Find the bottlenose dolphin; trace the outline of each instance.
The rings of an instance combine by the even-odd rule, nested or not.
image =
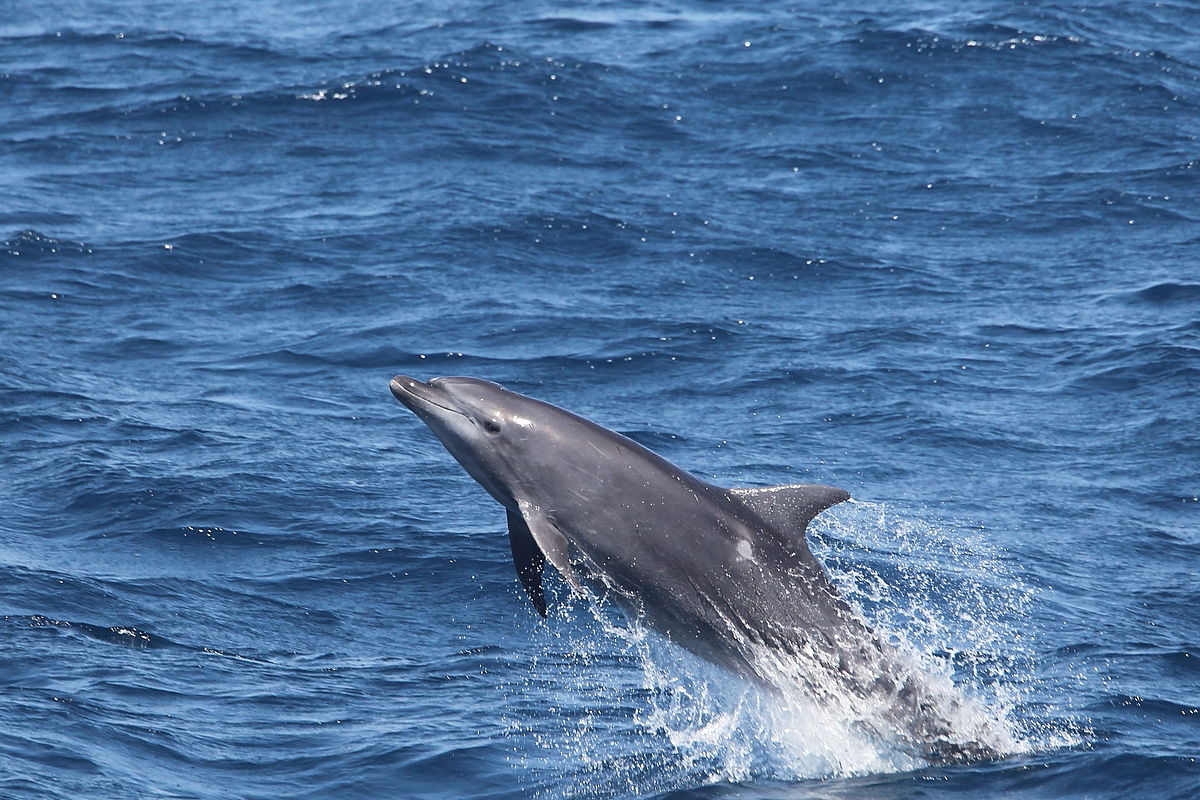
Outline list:
[[[778,687],[783,676],[802,685],[816,701],[836,699],[870,733],[901,742],[908,751],[935,762],[964,762],[998,755],[982,736],[957,732],[953,720],[958,701],[926,682],[919,668],[876,634],[843,598],[805,542],[806,525],[820,512],[851,497],[846,491],[830,486],[806,484],[731,490],[705,482],[626,437],[558,407],[477,378],[443,377],[424,382],[402,375],[390,381],[393,395],[427,424],[453,456],[506,510],[512,557],[525,592],[540,615],[547,614],[541,573],[547,560],[578,593],[586,593],[580,574],[600,582],[629,613],[693,653],[768,687]]]

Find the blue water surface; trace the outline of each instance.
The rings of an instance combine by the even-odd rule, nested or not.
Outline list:
[[[1071,798],[1200,796],[1200,15],[1194,2],[653,2],[141,2],[0,3],[0,757],[0,795],[9,798]],[[858,500],[823,514],[810,536],[841,588],[879,628],[917,648],[1011,736],[1005,759],[966,766],[907,765],[867,751],[823,752],[820,731],[607,609],[570,597],[555,580],[551,618],[537,619],[513,575],[502,511],[386,389],[397,374],[483,376],[591,417],[715,482],[746,487],[811,480],[846,487]]]

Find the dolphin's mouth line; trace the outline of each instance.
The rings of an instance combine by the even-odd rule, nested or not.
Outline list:
[[[423,402],[437,407],[443,410],[463,416],[474,424],[474,420],[464,412],[440,403],[433,399],[425,395],[413,391],[411,387],[401,382],[393,381],[393,386],[398,386],[406,396],[420,402]],[[418,384],[429,388],[433,388],[428,384]]]
[[[444,410],[461,415],[474,423],[474,420],[465,413],[441,404],[429,398],[417,398]]]

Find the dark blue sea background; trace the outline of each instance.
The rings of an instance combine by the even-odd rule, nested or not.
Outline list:
[[[17,2],[0,2],[0,797],[11,798],[995,798],[1199,797],[1200,776],[1200,7],[1191,2],[598,2]],[[878,629],[919,649],[929,672],[950,676],[1010,740],[1000,761],[933,767],[867,747],[830,748],[820,725],[652,635],[608,606],[573,598],[556,577],[549,619],[534,614],[513,573],[503,512],[387,389],[393,374],[482,376],[582,414],[725,486],[820,482],[848,488],[856,500],[821,514],[809,537],[838,584]]]

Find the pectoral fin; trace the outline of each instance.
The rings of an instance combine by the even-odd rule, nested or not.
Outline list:
[[[807,544],[804,537],[807,525],[820,512],[851,497],[844,489],[829,486],[809,484],[795,484],[771,487],[727,490],[730,496],[746,506],[766,523],[783,534],[799,553],[807,552]]]
[[[546,606],[542,584],[542,574],[545,561],[549,561],[577,593],[582,595],[586,592],[570,564],[568,542],[560,530],[536,507],[521,500],[518,504],[519,512],[508,511],[510,543],[518,575],[532,603],[542,616],[546,616]]]
[[[521,515],[507,510],[510,545],[517,574],[530,600],[540,615],[544,618],[547,613],[542,584],[542,575],[545,558]]]

